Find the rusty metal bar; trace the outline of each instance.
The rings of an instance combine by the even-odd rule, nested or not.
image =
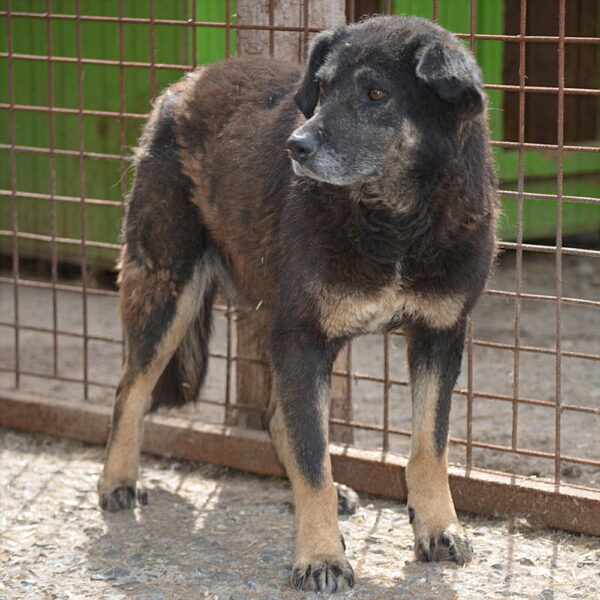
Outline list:
[[[124,111],[107,111],[91,109],[84,109],[80,111],[77,109],[53,106],[42,106],[15,104],[12,108],[16,111],[38,112],[54,114],[64,114],[77,115],[82,114],[85,116],[94,116],[110,118],[116,118],[123,117],[127,119],[133,119],[141,121],[145,121],[148,115],[140,113],[128,113]],[[0,103],[0,109],[8,109],[10,104]],[[53,63],[50,59],[48,62]]]
[[[530,346],[524,346],[522,345],[518,346],[497,342],[493,342],[481,340],[475,340],[474,345],[485,347],[507,350],[513,350],[519,349],[521,353],[525,352],[538,353],[552,355],[556,353],[556,349],[552,349]],[[600,360],[600,354],[583,353],[579,352],[563,351],[562,355],[566,357],[596,360]]]
[[[84,132],[85,128],[84,116],[81,112],[84,106],[84,94],[83,89],[84,71],[81,63],[82,51],[81,14],[81,0],[77,0],[76,5],[77,18],[76,25],[77,77],[77,93],[79,114],[78,119],[79,151],[79,181],[80,203],[79,217],[80,225],[80,261],[82,288],[82,317],[84,338],[83,343],[83,375],[84,399],[89,400],[89,386],[88,382],[89,372],[88,312],[88,297],[86,292],[88,287],[87,238],[86,206],[85,208],[86,173],[85,160],[83,155],[85,150]]]
[[[348,3],[346,12],[347,20],[350,23],[355,22],[356,18],[356,5],[355,0],[350,0]]]
[[[389,353],[390,335],[386,332],[383,336],[383,346],[384,350],[383,369],[384,374],[383,379],[383,423],[382,446],[384,452],[389,451],[389,416],[390,412],[389,405],[389,391],[391,386],[389,372]]]
[[[52,290],[52,284],[39,281],[35,281],[18,278],[16,280],[16,286],[29,287]],[[90,295],[96,295],[116,297],[118,293],[114,291],[110,290],[95,288],[88,288],[87,293]],[[57,284],[55,289],[61,291],[81,293],[81,287],[67,284]],[[0,283],[9,284],[13,284],[14,282],[12,278],[8,277],[0,276]],[[19,327],[18,320],[15,325]]]
[[[72,196],[59,195],[54,193],[46,194],[31,192],[22,192],[16,191],[16,198],[28,198],[44,200],[50,200],[54,202],[79,203],[80,199],[76,197]],[[106,200],[100,199],[86,198],[85,201],[86,205],[102,206],[110,207],[120,209],[122,201]],[[4,190],[0,189],[0,196],[11,196],[12,194],[10,190]]]
[[[192,44],[192,57],[190,61],[191,64],[194,69],[198,66],[198,37],[196,34],[196,28],[195,26],[197,14],[198,14],[196,0],[192,0],[192,15],[188,22],[190,32],[190,36]],[[229,19],[229,2],[225,2],[225,54],[229,59],[229,27],[228,23]]]
[[[232,362],[233,350],[233,343],[232,339],[233,331],[233,311],[231,306],[228,302],[225,317],[227,322],[226,345],[226,354],[225,358],[226,362],[225,385],[225,412],[226,418],[230,416],[231,412],[231,400],[232,394],[231,390],[232,372],[233,360]]]
[[[473,54],[475,51],[475,43],[476,21],[476,0],[471,0],[470,5],[470,19],[469,40],[469,44],[470,50]]]
[[[149,5],[149,27],[150,71],[150,87],[151,97],[154,98],[157,96],[156,69],[156,58],[155,35],[155,4],[154,0],[150,0]]]
[[[466,342],[467,368],[467,393],[466,438],[466,464],[468,468],[473,468],[473,403],[474,399],[473,376],[473,318],[470,314],[467,321]],[[474,55],[475,51],[476,15],[475,0],[471,0],[470,7],[470,35],[469,44],[470,50]]]
[[[7,73],[9,101],[9,139],[10,143],[7,147],[10,151],[11,222],[12,254],[12,276],[9,280],[12,284],[15,329],[14,330],[14,365],[15,387],[19,388],[20,380],[20,351],[19,310],[19,296],[18,281],[20,277],[19,264],[18,227],[18,212],[16,199],[17,181],[16,127],[13,107],[15,103],[14,90],[14,64],[12,18],[11,19],[12,0],[7,0],[7,17],[6,21],[7,31]]]
[[[489,90],[495,90],[515,92],[536,93],[542,93],[546,94],[551,93],[557,93],[559,89],[558,87],[546,86],[536,86],[521,84],[523,85],[493,84],[487,83],[484,87]],[[562,92],[566,95],[577,95],[600,96],[600,90],[592,88],[565,87]]]
[[[119,0],[118,5],[118,14],[119,18],[118,31],[119,55],[119,130],[119,149],[121,156],[119,164],[120,201],[118,204],[121,216],[121,223],[126,212],[127,184],[127,171],[130,161],[127,160],[126,118],[126,85],[124,61],[125,59],[125,29],[122,21],[123,15],[123,0]],[[123,363],[125,359],[125,349],[124,345],[121,354]],[[90,200],[86,198],[86,204],[90,204]]]
[[[526,47],[524,39],[526,34],[526,27],[527,5],[526,0],[520,0],[520,34],[521,40],[519,46],[519,82],[520,86],[519,95],[519,109],[518,120],[519,130],[518,175],[517,194],[518,198],[517,213],[517,237],[515,258],[516,264],[515,299],[515,308],[514,319],[515,325],[513,359],[513,394],[511,444],[514,450],[518,445],[518,408],[520,368],[521,322],[521,297],[523,286],[522,272],[523,268],[523,202],[524,180],[524,150],[522,145],[525,141],[525,98],[524,87],[526,75]]]
[[[28,331],[41,333],[54,334],[67,337],[78,338],[83,338],[83,333],[81,333],[55,328],[56,327],[48,328],[39,326],[27,325],[20,325],[20,329],[23,331]],[[111,343],[120,345],[122,342],[121,338],[114,338],[105,336],[89,335],[88,340],[93,341]],[[15,327],[15,324],[10,322],[0,321],[0,326],[10,328]]]
[[[52,111],[55,102],[54,85],[54,66],[49,59],[47,65],[48,89],[48,115],[49,125],[48,130],[49,136],[50,162],[50,192],[49,197],[51,205],[51,221],[50,226],[52,239],[51,248],[51,271],[52,293],[52,314],[53,332],[52,355],[53,374],[58,376],[58,337],[57,333],[58,315],[58,300],[56,286],[58,282],[58,247],[56,243],[57,231],[56,170],[56,158],[52,152],[55,147],[55,115]],[[46,22],[46,46],[48,58],[53,55],[53,49],[52,28],[50,18]],[[51,0],[46,0],[47,13],[51,12]]]
[[[0,17],[24,18],[29,19],[76,20],[76,16],[71,14],[52,13],[54,14],[5,10],[0,12]],[[120,19],[116,17],[92,15],[82,15],[81,22],[97,22],[114,23],[120,21],[126,24],[150,24],[150,18],[127,17]],[[233,24],[229,26],[234,29],[269,30],[281,31],[302,32],[304,28],[281,25]],[[477,32],[474,37],[478,40],[497,41],[512,43],[520,43],[520,35],[483,34]],[[590,44],[595,45],[600,44],[600,38],[585,36],[564,36],[564,44]],[[525,41],[529,43],[556,43],[560,41],[560,36],[534,35],[525,37]],[[191,24],[187,20],[167,19],[154,19],[155,25],[163,25],[187,27]],[[194,21],[193,26],[198,27],[224,28],[227,23],[212,21]],[[433,11],[432,20],[438,21],[438,6],[439,0],[433,0]],[[470,38],[470,34],[456,33],[457,36],[466,39]],[[319,33],[319,28],[310,28],[310,33]],[[350,11],[349,19],[354,20],[355,15]],[[350,6],[354,7],[354,2],[350,2]]]
[[[523,299],[528,299],[542,301],[555,302],[559,299],[562,304],[568,304],[580,306],[600,307],[600,301],[580,299],[581,298],[571,298],[549,295],[525,293],[521,293],[520,296]],[[509,297],[515,297],[517,293],[500,290],[487,289],[485,293],[489,295]]]
[[[274,34],[275,34],[274,27],[275,4],[275,0],[269,0],[268,8],[269,32],[269,56],[272,57],[274,56],[274,43],[275,39]]]
[[[556,325],[555,333],[556,337],[555,380],[556,393],[555,424],[555,482],[559,483],[561,479],[561,454],[562,442],[561,438],[562,370],[561,354],[562,348],[562,315],[563,279],[562,246],[563,204],[562,199],[564,183],[564,163],[562,150],[564,143],[564,95],[563,91],[565,79],[565,46],[564,42],[566,23],[566,7],[565,0],[559,0],[559,13],[558,17],[559,31],[558,56],[558,102],[557,145],[559,149],[557,159],[557,196],[556,213],[557,217],[556,238]]]
[[[517,149],[521,147],[525,149],[534,149],[552,152],[558,150],[558,146],[550,144],[525,143],[521,145],[517,142],[497,141],[492,141],[492,146]],[[21,152],[49,153],[49,149],[41,147],[20,145],[0,144],[0,149],[13,150]],[[565,152],[600,153],[600,147],[565,145],[561,149]],[[85,152],[84,157],[91,158],[111,160],[122,160],[119,155],[105,153]],[[55,150],[56,155],[75,156],[79,157],[78,151],[60,150]]]
[[[275,31],[301,33],[303,32],[303,27],[299,26],[246,24],[230,23],[229,28],[239,30]],[[12,12],[12,17],[33,18],[63,20],[76,20],[75,15],[48,15],[44,13],[16,13]],[[174,26],[189,27],[191,23],[187,20],[154,19],[154,24],[160,26]],[[196,28],[208,28],[225,29],[226,22],[204,21],[196,21],[191,24]],[[100,22],[115,23],[120,22],[117,17],[82,16],[81,22]],[[127,17],[119,20],[126,24],[135,24],[150,25],[150,19]],[[586,43],[587,38],[573,38],[566,41],[571,42],[577,42]],[[309,28],[309,32],[313,33],[317,33],[321,30],[317,28]],[[0,17],[7,16],[7,11],[0,11]],[[541,41],[548,41],[543,38]],[[589,38],[593,40],[596,38]]]
[[[473,465],[473,411],[474,391],[473,382],[473,323],[472,316],[469,316],[467,323],[466,342],[467,364],[467,391],[466,398],[467,402],[466,429],[466,467],[470,469]]]
[[[600,251],[588,249],[567,247],[563,246],[562,250],[564,255],[568,254],[578,256],[584,256],[597,258],[600,257]],[[523,249],[531,252],[548,253],[554,254],[556,250],[556,246],[551,246],[539,244],[527,244],[523,243],[521,245]],[[516,243],[510,242],[499,242],[499,247],[505,249],[512,249],[516,248]]]
[[[40,154],[48,154],[52,153],[58,156],[62,156],[78,158],[82,157],[95,159],[116,161],[120,161],[123,159],[120,155],[104,153],[88,152],[81,152],[77,150],[73,150],[55,149],[51,151],[49,148],[31,146],[4,144],[0,144],[0,150],[13,150],[17,152],[30,152]]]
[[[492,141],[490,145],[509,149],[517,149],[522,148],[526,149],[548,151],[554,153],[559,151],[559,145],[550,144],[532,143],[528,142],[521,144],[519,142],[501,141]],[[600,146],[588,146],[562,145],[562,152],[600,153]]]
[[[56,194],[44,194],[33,192],[21,192],[16,190],[17,197],[24,198],[31,198],[53,200],[59,202],[66,202],[79,203],[80,199],[76,197]],[[562,200],[566,202],[573,202],[587,204],[600,204],[600,198],[563,195]],[[111,206],[117,208],[121,207],[122,201],[87,198],[85,200],[86,204],[101,206]],[[525,199],[540,199],[556,201],[557,195],[522,192],[521,196]],[[600,256],[600,251],[577,248],[573,248],[563,247],[563,254],[571,251],[579,253],[584,253],[589,256]],[[523,248],[533,251],[546,251],[554,253],[555,247],[536,244],[523,245]],[[501,196],[519,198],[518,192],[505,190],[499,190],[498,192]],[[512,248],[516,247],[514,243],[510,242],[500,242],[500,248]],[[0,196],[12,196],[11,190],[0,189]],[[124,155],[121,161],[126,165],[131,162],[131,159]],[[116,119],[121,116],[120,112],[111,113]],[[86,110],[82,114],[87,115]]]
[[[51,235],[38,234],[18,232],[16,237],[19,239],[25,239],[46,242],[53,244],[59,244],[80,246],[82,243],[80,238],[64,238]],[[105,242],[86,241],[85,246],[90,247],[119,250],[121,245]],[[8,236],[9,232],[6,230],[0,230],[0,236]],[[86,205],[85,200],[81,204]]]
[[[451,491],[458,509],[487,514],[535,514],[542,525],[600,536],[600,491],[588,488],[563,484],[558,485],[516,476],[475,469],[451,467],[449,474]],[[147,420],[143,450],[150,453],[214,463],[265,475],[283,476],[283,469],[276,458],[267,434],[259,431],[195,423],[179,418],[155,416]],[[50,401],[28,394],[0,391],[0,425],[47,433],[102,445],[107,439],[111,415],[110,408],[89,403]],[[331,450],[334,478],[363,492],[379,494],[402,499],[406,498],[405,472],[407,459],[392,454],[332,445]]]
[[[310,19],[309,10],[309,0],[304,0],[302,7],[302,19],[303,31],[301,47],[300,48],[299,63],[303,63],[305,60],[308,53],[309,43],[309,17]]]
[[[504,197],[518,197],[520,196],[525,199],[540,199],[556,201],[558,200],[557,196],[550,194],[532,193],[522,192],[520,195],[518,192],[505,190],[498,190],[499,194]],[[600,198],[580,196],[575,196],[563,195],[562,200],[566,202],[572,202],[590,204],[600,204]],[[532,245],[531,248],[533,249],[543,246],[536,245]],[[501,242],[506,244],[508,242]]]
[[[230,1],[226,0],[225,3],[225,57],[228,58],[231,56],[231,12]],[[192,19],[194,23],[196,20],[196,4],[194,1],[193,6],[193,11],[194,13]],[[196,38],[194,29],[194,40]]]
[[[59,21],[76,21],[76,15],[59,13],[43,13],[16,11],[0,11],[0,17],[6,17],[10,15],[13,18],[38,19],[51,19]],[[238,29],[251,29],[302,32],[302,27],[292,27],[285,25],[265,25],[232,23],[230,27]],[[476,33],[475,39],[482,40],[519,43],[520,35],[503,35]],[[564,44],[600,44],[600,38],[585,36],[564,36]],[[536,43],[559,42],[560,37],[555,35],[527,35],[524,41]],[[81,22],[94,22],[115,23],[120,20],[116,17],[93,15],[81,15]],[[189,21],[178,19],[155,19],[154,24],[159,25],[168,25],[184,27],[189,26]],[[213,27],[219,29],[224,29],[226,23],[217,21],[198,21],[194,23],[198,27]],[[121,20],[125,23],[145,25],[150,24],[150,19],[141,17],[126,17]],[[433,0],[433,21],[437,20],[439,11],[438,6],[440,0]],[[469,38],[471,34],[455,33],[459,37]],[[318,33],[319,29],[312,27],[311,32]],[[354,19],[355,15],[350,13],[348,17]],[[354,2],[350,2],[350,7],[354,7]]]

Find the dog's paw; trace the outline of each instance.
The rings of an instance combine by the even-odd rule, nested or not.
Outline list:
[[[354,586],[354,572],[349,562],[343,557],[321,557],[311,561],[300,561],[294,564],[290,580],[292,587],[298,590],[321,592],[339,592],[348,590]]]
[[[355,514],[360,505],[359,502],[359,496],[353,489],[345,485],[338,483],[335,484],[337,493],[338,503],[338,514]]]
[[[136,503],[141,506],[148,505],[148,494],[144,489],[138,486],[137,489],[135,484],[122,483],[109,488],[99,485],[99,504],[102,509],[111,512],[127,509],[135,507]]]
[[[410,518],[413,525],[415,536],[415,556],[417,560],[428,562],[437,561],[453,561],[460,565],[464,565],[470,561],[472,557],[472,546],[462,527],[458,523],[454,523],[443,529],[438,529],[431,532],[425,527],[415,522],[415,517],[413,509],[409,509]]]

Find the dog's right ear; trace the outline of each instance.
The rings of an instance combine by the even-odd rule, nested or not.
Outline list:
[[[307,119],[311,118],[317,105],[319,97],[319,85],[316,79],[316,73],[320,67],[324,64],[326,57],[330,50],[333,40],[333,34],[328,31],[324,31],[314,38],[311,47],[307,68],[301,83],[294,97],[296,103],[301,111]]]

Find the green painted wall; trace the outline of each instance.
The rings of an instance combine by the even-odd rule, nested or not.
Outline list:
[[[18,231],[74,239],[81,239],[84,224],[87,241],[119,243],[122,198],[131,181],[131,169],[128,161],[83,158],[83,172],[79,157],[17,151],[15,160],[16,186],[20,195],[43,194],[110,201],[114,204],[100,206],[60,201],[23,197],[17,199]],[[84,110],[119,112],[147,114],[153,94],[180,78],[185,67],[193,64],[193,28],[185,26],[156,25],[154,37],[154,63],[180,65],[182,69],[155,69],[86,64],[82,68],[81,86],[78,85],[78,65],[73,62],[52,62],[53,106],[78,110],[80,88]],[[82,21],[79,42],[75,20],[52,19],[49,37],[48,19],[12,17],[13,53],[48,56],[50,38],[52,56],[76,58],[79,43],[84,59],[119,60],[121,38],[124,61],[151,62],[150,28],[148,24],[129,23],[122,25],[122,39],[118,23]],[[122,147],[129,156],[139,136],[143,120],[114,117],[48,113],[17,110],[15,114],[15,143],[19,146],[51,148],[51,118],[54,126],[54,148],[76,152],[80,150],[80,131],[85,153],[120,155]],[[48,61],[13,59],[14,103],[24,105],[45,107],[50,104]],[[225,58],[225,31],[219,28],[196,27],[197,64],[211,63]],[[155,19],[186,20],[193,17],[193,0],[175,2],[155,1]],[[225,3],[221,0],[196,0],[196,21],[225,22]],[[51,243],[19,239],[19,254],[24,257],[51,256]],[[127,18],[149,18],[149,0],[124,0],[122,15]],[[87,262],[109,266],[115,261],[116,250],[86,247]],[[0,190],[11,190],[11,152],[0,148]],[[0,230],[12,230],[12,204],[10,196],[2,194],[0,198]],[[13,11],[41,14],[46,11],[46,0],[20,0],[13,4]],[[0,66],[0,103],[9,103],[9,63],[2,57]],[[93,16],[118,16],[118,0],[104,0],[93,4]],[[81,245],[58,244],[58,259],[78,261],[81,255]],[[73,15],[76,11],[75,0],[53,0],[52,9],[54,14]],[[0,113],[1,143],[10,143],[9,112],[4,108]],[[0,18],[0,51],[8,52],[7,18]],[[2,236],[0,240],[0,252],[10,253],[13,239]],[[235,38],[231,32],[231,48],[235,50]],[[119,93],[123,82],[123,96]]]

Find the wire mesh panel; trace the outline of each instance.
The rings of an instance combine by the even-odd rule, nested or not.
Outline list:
[[[0,73],[5,85],[0,86],[0,295],[0,385],[4,399],[17,390],[52,398],[109,406],[120,374],[122,352],[116,290],[111,272],[118,254],[123,202],[131,182],[131,154],[153,97],[188,70],[236,54],[263,54],[303,61],[312,35],[328,23],[316,1],[238,3],[218,0],[164,2],[129,0],[93,3],[68,0],[7,0],[1,12]],[[450,458],[453,463],[600,489],[600,459],[596,440],[600,425],[600,238],[600,151],[598,2],[581,0],[432,0],[347,1],[346,19],[356,21],[366,13],[412,14],[432,19],[459,35],[481,63],[489,97],[489,120],[504,206],[499,228],[501,253],[492,279],[470,322],[462,372],[454,393]],[[358,338],[335,365],[334,381],[339,407],[332,411],[334,438],[362,449],[407,454],[410,440],[410,399],[403,333]],[[240,365],[260,365],[261,358],[240,352],[235,310],[221,298],[217,306],[209,376],[198,403],[177,413],[194,422],[231,423],[232,415],[253,414],[249,422],[261,423],[263,406],[245,401],[239,374]]]

